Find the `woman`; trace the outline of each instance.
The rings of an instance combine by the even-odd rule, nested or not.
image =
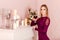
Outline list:
[[[43,4],[43,6],[42,4],[40,10],[41,18],[38,18],[36,22],[32,21],[31,24],[31,26],[36,25],[39,27],[34,29],[37,30],[38,32],[38,40],[49,40],[49,38],[47,36],[47,30],[50,23],[50,20],[48,16],[48,10],[47,5]]]

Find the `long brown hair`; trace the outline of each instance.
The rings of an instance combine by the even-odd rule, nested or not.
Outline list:
[[[48,16],[48,8],[46,4],[42,4],[40,8],[40,11],[42,7],[45,7],[46,9],[46,13],[47,11],[46,15]],[[42,13],[41,16],[42,18]],[[41,14],[41,11],[40,12]]]

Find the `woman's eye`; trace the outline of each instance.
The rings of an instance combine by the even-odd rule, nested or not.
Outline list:
[[[41,8],[41,10],[42,10],[42,9]]]
[[[44,10],[45,10],[45,9],[44,8]]]

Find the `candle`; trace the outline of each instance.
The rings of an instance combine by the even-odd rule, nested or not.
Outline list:
[[[13,27],[15,30],[18,26],[19,28],[19,16],[17,14],[17,10],[14,10],[14,16],[13,21],[14,19]]]
[[[15,8],[14,13],[14,20],[18,19],[17,18],[17,10]]]
[[[27,26],[27,17],[25,20],[25,26]]]
[[[22,26],[24,26],[24,20],[22,20]]]

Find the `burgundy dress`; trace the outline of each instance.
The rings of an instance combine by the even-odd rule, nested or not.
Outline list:
[[[38,33],[38,40],[50,40],[47,35],[47,30],[50,23],[50,19],[47,17],[43,17],[39,18],[36,22],[32,21],[31,24],[31,26],[33,26],[37,24],[38,28],[35,28],[36,31],[37,29]]]

